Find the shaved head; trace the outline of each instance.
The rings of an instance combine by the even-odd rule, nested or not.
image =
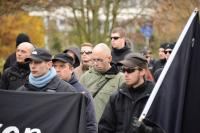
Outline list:
[[[34,45],[28,42],[22,42],[24,43],[20,43],[17,47],[18,48],[23,48],[21,47],[28,49],[32,52],[35,48],[36,47],[32,46]]]
[[[17,62],[22,63],[24,63],[26,58],[28,58],[31,54],[31,53],[34,49],[34,48],[33,44],[32,44],[28,42],[24,42],[20,44],[17,46],[16,52],[16,56]]]
[[[97,71],[101,73],[105,73],[107,71],[111,68],[111,65],[110,64],[112,60],[111,51],[109,47],[105,44],[103,43],[99,43],[101,44],[97,44],[94,48],[92,52],[92,58],[93,64],[93,68]]]
[[[100,43],[98,44],[94,47],[93,52],[98,51],[99,51],[106,55],[107,56],[111,56],[111,51],[109,47],[104,43]]]

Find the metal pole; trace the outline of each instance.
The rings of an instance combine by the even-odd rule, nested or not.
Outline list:
[[[45,48],[48,49],[49,49],[48,44],[48,30],[49,20],[49,16],[47,14],[44,18],[45,34],[44,42],[45,40],[44,44],[45,42]]]
[[[139,119],[140,122],[145,118],[153,102],[153,99],[154,101],[156,95],[167,72],[176,54],[185,36],[192,22],[198,11],[196,8],[195,10],[190,17],[181,34],[171,54],[162,72],[161,73],[160,77],[159,77],[153,90],[143,110],[143,111],[140,116]]]

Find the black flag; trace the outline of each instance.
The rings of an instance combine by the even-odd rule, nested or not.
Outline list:
[[[199,121],[200,119],[200,60],[200,30],[198,12],[194,12],[196,13],[190,25],[188,30],[185,35],[177,52],[165,76],[148,114],[151,120],[159,125],[168,133],[195,133],[200,131]]]
[[[85,96],[80,93],[71,93],[67,92],[63,93],[55,93],[39,92],[41,93],[33,92],[11,92],[2,90],[0,93],[0,132],[7,133],[47,133],[85,133]]]

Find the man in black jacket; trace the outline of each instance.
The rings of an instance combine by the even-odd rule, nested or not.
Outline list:
[[[73,70],[76,65],[72,62],[74,62],[73,58],[69,55],[65,53],[63,53],[55,55],[53,59],[52,59],[54,67],[55,67],[57,74],[61,79],[67,82],[72,85],[75,89],[75,91],[84,93],[87,96],[88,100],[87,98],[86,116],[86,127],[87,133],[97,133],[97,125],[95,113],[93,102],[93,100],[91,96],[87,90],[82,86],[76,77],[73,71]]]
[[[3,70],[4,70],[9,67],[16,63],[17,59],[16,61],[16,52],[13,52],[13,53],[9,55],[5,62],[4,67],[3,65]],[[24,33],[19,33],[17,37],[16,38],[16,47],[17,49],[18,45],[24,42],[28,42],[31,43],[31,41],[28,35]]]
[[[142,130],[142,133],[151,133],[151,129],[153,128],[146,126],[143,122],[141,125],[143,126],[137,126],[141,124],[137,120],[142,112],[143,109],[145,105],[154,86],[154,83],[153,83],[149,81],[145,80],[145,70],[147,67],[147,60],[142,56],[138,54],[130,54],[126,56],[124,60],[120,62],[123,66],[122,65],[122,70],[124,74],[125,78],[125,83],[119,88],[117,92],[112,95],[111,96],[107,104],[103,114],[100,120],[98,128],[99,133],[140,133],[140,130]]]
[[[127,43],[129,42],[126,40],[126,34],[125,29],[124,29],[121,27],[117,27],[113,29],[110,36],[112,48],[111,54],[112,56],[112,63],[116,63],[124,59],[124,58],[127,54],[132,53],[130,46],[131,45]]]
[[[74,87],[72,86],[68,83],[60,79],[56,74],[56,71],[53,66],[52,68],[52,63],[51,58],[52,60],[52,55],[45,49],[40,48],[36,48],[32,53],[30,57],[25,59],[27,60],[25,61],[29,62],[29,65],[31,73],[29,75],[28,79],[25,83],[24,86],[21,87],[17,90],[30,91],[38,91],[57,92],[74,92]]]
[[[25,62],[25,59],[30,56],[32,51],[34,50],[34,46],[30,43],[26,42],[24,42],[19,45],[18,46],[16,50],[16,58],[17,62],[16,62],[11,66],[4,71],[3,72],[2,77],[0,83],[0,89],[11,90],[15,90],[19,87],[24,84],[30,72],[29,66],[28,63]]]

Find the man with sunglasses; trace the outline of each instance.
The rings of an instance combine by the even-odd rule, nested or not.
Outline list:
[[[119,71],[115,65],[111,65],[112,56],[111,55],[111,51],[109,47],[105,44],[104,43],[100,43],[95,46],[92,52],[92,58],[93,66],[87,72],[83,74],[80,80],[81,84],[85,86],[89,91],[92,95],[94,100],[94,104],[96,113],[97,120],[98,122],[102,114],[106,104],[107,103],[110,96],[122,83],[123,81],[123,74],[119,72]]]
[[[175,43],[169,43],[166,47],[164,53],[165,51],[165,56],[167,61],[169,57],[170,56],[173,49],[175,45]]]
[[[132,53],[130,46],[129,48],[130,43],[129,45],[128,42],[126,39],[126,34],[125,29],[124,29],[121,27],[117,27],[113,29],[110,36],[112,48],[112,53],[111,51],[112,59],[112,63],[117,63],[119,61],[123,60],[126,55],[130,53]]]
[[[167,61],[169,57],[170,56],[173,49],[175,45],[175,42],[171,43],[168,43],[165,47],[164,54],[165,52],[165,60]],[[157,81],[163,69],[165,64],[163,66],[157,69],[154,73],[154,77],[155,81]]]
[[[122,71],[124,74],[125,79],[125,83],[121,85],[117,91],[113,94],[111,95],[109,100],[106,106],[102,116],[99,123],[98,129],[99,133],[140,133],[142,129],[144,131],[146,131],[142,133],[151,133],[151,131],[155,131],[153,127],[148,126],[142,122],[138,122],[137,118],[139,118],[152,90],[154,86],[154,83],[145,79],[145,73],[147,66],[147,60],[142,55],[136,54],[130,54],[126,56],[124,60],[119,63],[123,65],[122,67]]]

